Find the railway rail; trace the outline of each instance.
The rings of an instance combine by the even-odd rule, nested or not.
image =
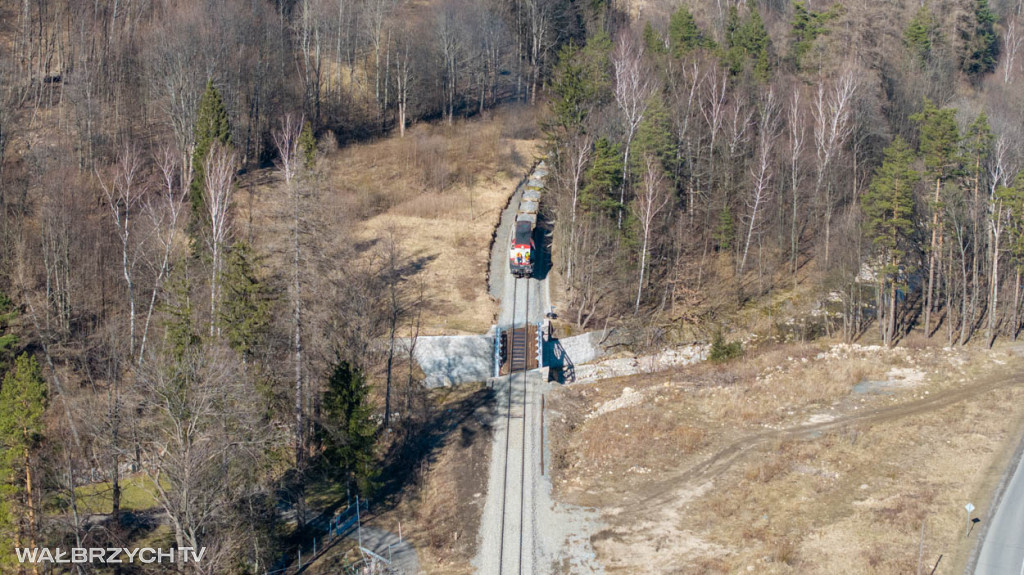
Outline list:
[[[510,364],[508,379],[506,414],[506,441],[504,453],[504,470],[500,541],[499,546],[499,575],[515,573],[521,575],[525,572],[523,558],[525,523],[526,487],[527,420],[529,403],[527,378],[529,346],[529,331],[527,327],[529,304],[529,287],[524,285],[523,327],[516,327],[519,281],[529,282],[529,278],[517,279],[513,281],[513,310],[509,344]],[[512,452],[512,437],[515,430],[519,431],[521,442],[518,462]],[[509,479],[518,475],[518,485],[510,489]],[[520,390],[515,389],[519,380]],[[506,551],[506,544],[512,548]],[[509,567],[514,562],[514,568]]]

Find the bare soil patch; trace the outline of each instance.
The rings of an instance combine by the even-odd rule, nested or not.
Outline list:
[[[936,573],[956,573],[974,541],[964,539],[964,503],[973,500],[983,518],[993,480],[1003,472],[1005,445],[1015,445],[1024,408],[1024,379],[1018,375],[1024,362],[1016,350],[883,349],[871,346],[786,345],[763,350],[724,365],[708,364],[564,388],[550,395],[555,494],[567,502],[598,508],[608,528],[594,537],[595,548],[608,573],[693,573],[716,572],[796,573],[916,573],[919,553],[926,573],[944,555]],[[878,388],[854,391],[864,381],[889,383]]]

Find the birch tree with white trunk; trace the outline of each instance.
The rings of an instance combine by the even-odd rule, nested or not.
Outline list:
[[[799,89],[795,89],[788,109],[788,130],[790,150],[790,165],[791,209],[790,248],[791,270],[794,276],[797,270],[800,232],[799,219],[800,193],[800,184],[802,180],[802,169],[801,162],[806,142],[806,127],[805,116],[801,103],[801,93]]]
[[[643,290],[648,251],[651,233],[659,213],[663,210],[670,200],[670,194],[666,191],[664,170],[659,159],[651,154],[645,154],[644,159],[645,170],[643,184],[638,191],[634,203],[634,212],[641,226],[642,238],[640,254],[640,263],[638,287],[634,313],[638,312]]]
[[[204,163],[206,176],[205,183],[206,206],[209,214],[210,227],[208,235],[208,243],[211,253],[210,335],[213,336],[220,331],[217,327],[217,315],[220,296],[220,280],[223,264],[223,254],[231,231],[230,212],[231,199],[234,186],[235,167],[237,163],[237,154],[229,148],[215,144]]]
[[[852,69],[847,69],[836,78],[827,83],[824,79],[819,80],[816,95],[812,105],[812,113],[814,120],[814,128],[813,132],[817,162],[815,193],[819,195],[823,210],[825,234],[824,243],[824,257],[827,265],[830,256],[831,222],[836,203],[830,177],[832,167],[837,160],[845,143],[852,133],[853,125],[851,121],[853,97],[858,86]]]
[[[162,288],[164,280],[171,267],[172,257],[177,243],[176,238],[181,229],[182,215],[188,196],[188,183],[192,180],[191,154],[181,154],[164,147],[156,160],[160,174],[160,191],[150,196],[145,205],[145,209],[159,247],[158,262],[155,267],[154,278],[139,345],[138,361],[139,365],[144,359],[149,330],[155,309],[158,296]]]
[[[614,98],[623,120],[624,138],[623,176],[620,192],[617,226],[621,229],[626,190],[630,179],[629,168],[629,159],[632,142],[647,110],[648,100],[654,89],[651,73],[644,61],[642,43],[636,41],[631,33],[625,32],[619,35],[616,46],[611,58],[614,70],[615,81]]]
[[[117,156],[112,181],[107,182],[102,178],[98,178],[107,200],[120,244],[121,270],[127,291],[129,319],[129,357],[134,359],[136,351],[136,292],[137,288],[135,272],[144,238],[136,240],[133,234],[138,230],[135,221],[136,211],[146,191],[145,185],[141,180],[142,165],[138,149],[131,145],[126,145]]]
[[[302,194],[297,179],[300,160],[299,139],[302,121],[298,121],[290,114],[286,114],[282,120],[280,129],[274,131],[273,138],[278,154],[278,169],[285,181],[286,192],[290,206],[290,232],[292,259],[292,278],[289,295],[292,299],[292,347],[295,379],[294,384],[295,452],[297,466],[302,461],[305,443],[303,364],[302,317],[303,319],[301,268],[302,260],[302,243],[300,239],[302,211]]]
[[[779,120],[780,106],[773,89],[769,89],[762,99],[759,114],[759,126],[758,141],[754,165],[751,169],[752,185],[747,201],[749,212],[747,219],[747,231],[742,255],[737,272],[741,275],[745,270],[750,247],[759,222],[758,217],[771,199],[774,174],[774,158],[775,146],[779,133]]]
[[[1011,15],[1009,19],[1003,41],[1003,55],[1002,59],[1003,69],[1003,78],[1004,84],[1012,84],[1017,67],[1016,58],[1024,42],[1024,36],[1019,29],[1017,15]]]
[[[584,173],[589,165],[593,151],[594,137],[587,133],[578,133],[569,140],[566,151],[568,161],[565,187],[569,190],[570,198],[570,212],[569,235],[566,258],[566,277],[567,281],[571,286],[573,277],[573,265],[577,247],[578,211]]]

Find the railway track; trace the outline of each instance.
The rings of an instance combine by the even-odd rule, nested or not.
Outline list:
[[[508,379],[506,414],[506,438],[504,454],[504,470],[499,551],[499,575],[516,573],[520,575],[525,574],[523,557],[526,507],[527,434],[529,430],[527,423],[529,401],[527,379],[529,344],[527,323],[529,304],[529,278],[521,280],[528,283],[524,286],[523,326],[516,328],[519,280],[513,279],[513,310],[509,344],[510,364]],[[519,445],[513,446],[513,435],[518,435]],[[513,453],[518,448],[519,454]]]

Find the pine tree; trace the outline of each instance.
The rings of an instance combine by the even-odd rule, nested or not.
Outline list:
[[[10,324],[17,316],[17,310],[6,294],[0,291],[0,375],[4,374],[9,368],[11,362],[18,344],[18,339],[16,335],[10,331]]]
[[[999,53],[999,42],[993,27],[996,17],[989,8],[988,0],[976,0],[973,20],[960,30],[961,44],[961,70],[973,80],[978,81],[983,75],[994,71]]]
[[[903,139],[898,136],[885,150],[883,163],[876,171],[868,190],[862,198],[862,208],[865,218],[866,233],[883,260],[881,289],[889,288],[889,314],[885,336],[885,345],[891,345],[895,334],[895,313],[897,293],[908,263],[906,258],[914,232],[914,205],[913,188],[920,175],[911,167],[916,156]]]
[[[43,418],[47,403],[47,388],[37,361],[27,353],[23,353],[15,361],[14,367],[4,377],[0,391],[0,566],[12,563],[10,553],[14,546],[9,543],[17,536],[18,525],[12,510],[15,506],[27,510],[28,546],[36,547],[36,500],[39,496],[33,493],[36,482],[33,477],[32,453],[42,440]]]
[[[238,242],[232,247],[227,260],[227,268],[222,279],[224,294],[224,300],[221,307],[220,320],[229,345],[245,359],[251,358],[256,352],[259,345],[266,336],[271,320],[271,291],[262,279],[261,260],[246,242]]]
[[[614,194],[622,182],[622,154],[620,145],[602,137],[595,142],[593,157],[590,165],[584,174],[584,185],[581,191],[581,205],[583,210],[591,213],[604,212],[611,216],[619,206]]]
[[[10,471],[0,462],[0,570],[7,572],[4,568],[10,568],[11,572],[14,572],[17,560],[14,551],[17,539],[17,522],[8,499],[15,496],[16,492],[10,484],[4,478],[10,477]]]
[[[1014,299],[1012,309],[1012,319],[1010,327],[1011,335],[1015,341],[1016,339],[1020,323],[1018,312],[1021,296],[1021,279],[1024,275],[1024,171],[1020,171],[1011,186],[1000,186],[995,195],[996,201],[1002,202],[1006,206],[1008,213],[1007,219],[1008,239],[1008,250],[1015,277],[1014,286]]]
[[[190,201],[193,215],[192,224],[194,233],[199,225],[204,225],[209,218],[205,205],[205,176],[204,163],[214,143],[218,142],[226,146],[231,144],[231,131],[227,111],[220,94],[210,79],[199,103],[194,133],[194,148],[192,160],[193,176],[190,188]]]
[[[919,148],[929,173],[940,182],[950,175],[957,164],[957,147],[960,137],[955,118],[955,110],[951,108],[938,109],[930,100],[925,97],[922,111],[909,118],[919,126]]]
[[[368,496],[376,486],[375,481],[379,473],[375,466],[376,462],[375,444],[376,440],[376,426],[372,419],[372,409],[368,400],[369,389],[361,370],[346,361],[340,361],[334,367],[328,381],[322,404],[325,415],[321,423],[320,434],[324,449],[324,461],[344,480],[355,484],[360,493]]]
[[[955,111],[951,109],[937,109],[929,99],[925,98],[923,109],[920,113],[912,115],[911,120],[919,125],[919,150],[924,158],[925,166],[935,182],[932,205],[931,240],[929,246],[929,270],[925,306],[925,332],[931,335],[931,312],[934,307],[934,289],[938,247],[942,242],[943,237],[942,222],[943,218],[940,197],[942,184],[952,173],[957,166],[958,156],[959,131],[955,121]]]

